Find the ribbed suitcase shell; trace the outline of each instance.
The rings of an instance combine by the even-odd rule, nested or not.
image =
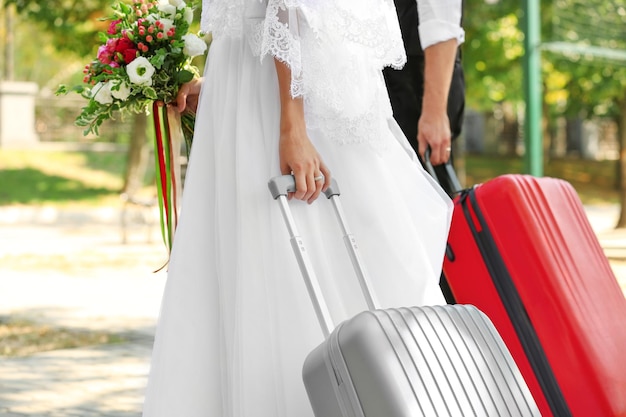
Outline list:
[[[303,379],[316,417],[422,417],[508,416],[531,417],[540,416],[538,409],[517,367],[493,325],[486,316],[471,305],[454,305],[378,310],[375,294],[371,293],[366,271],[360,257],[357,245],[347,226],[339,199],[339,191],[335,180],[325,193],[333,204],[355,272],[369,309],[334,327],[325,301],[303,242],[300,237],[287,200],[288,192],[295,190],[295,181],[290,175],[272,178],[268,184],[272,197],[278,200],[289,232],[293,249],[323,332],[326,336],[326,340],[309,354],[303,367]]]
[[[512,354],[532,393],[543,416],[606,417],[626,417],[626,301],[607,259],[589,223],[582,205],[574,189],[565,181],[552,178],[538,178],[522,175],[504,175],[478,186],[456,199],[449,241],[449,252],[444,264],[444,274],[457,302],[473,304],[490,317]],[[551,378],[556,382],[557,393],[545,388]],[[566,404],[565,411],[559,405],[559,394]]]
[[[305,362],[303,373],[305,383],[316,417],[386,417],[535,416],[540,415],[531,395],[507,349],[489,319],[474,307],[469,305],[419,307],[366,311],[339,325],[326,341],[309,354]]]

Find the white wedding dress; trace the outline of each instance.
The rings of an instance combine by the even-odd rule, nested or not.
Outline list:
[[[273,55],[288,63],[293,70],[292,93],[304,96],[309,137],[339,184],[343,206],[371,277],[374,290],[383,307],[444,304],[438,284],[451,214],[451,201],[420,166],[407,141],[393,119],[380,70],[384,65],[403,65],[404,54],[392,0],[204,0],[203,27],[213,32],[184,192],[180,221],[175,237],[157,330],[144,409],[144,417],[312,417],[312,413],[300,375],[305,356],[324,339],[294,256],[278,204],[271,197],[267,185],[269,178],[280,174],[278,152],[280,106]],[[293,199],[290,203],[317,272],[325,297],[337,324],[366,308],[330,204],[323,196],[311,205]]]

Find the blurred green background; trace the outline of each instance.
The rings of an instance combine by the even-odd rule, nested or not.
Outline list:
[[[104,0],[84,0],[78,9],[71,0],[48,0],[45,7],[37,0],[0,0],[0,45],[2,56],[0,83],[16,81],[33,83],[37,86],[35,128],[41,145],[19,150],[0,145],[0,205],[34,204],[81,205],[91,206],[117,204],[120,193],[154,195],[150,118],[142,115],[104,124],[99,137],[86,136],[72,123],[85,103],[78,95],[53,96],[59,84],[80,84],[84,66],[94,57],[99,43],[97,33],[107,29],[111,2]],[[542,105],[542,123],[544,174],[565,179],[573,184],[585,204],[609,203],[623,205],[626,198],[626,175],[624,152],[626,148],[626,0],[547,0],[540,2]],[[455,149],[457,170],[465,186],[483,182],[503,173],[523,173],[524,137],[524,78],[523,73],[524,43],[524,3],[512,0],[465,0],[463,25],[467,35],[462,51],[466,82],[466,116],[462,135]],[[199,29],[200,0],[192,1],[197,8],[194,31]],[[201,69],[204,63],[200,58],[196,63]]]
[[[64,206],[96,206],[118,204],[127,157],[124,151],[113,152],[69,151],[0,150],[0,205],[29,204],[52,204]],[[618,192],[615,186],[616,161],[581,160],[577,158],[552,160],[545,168],[546,175],[566,179],[575,187],[584,203],[589,204],[618,203]],[[522,173],[523,167],[522,159],[518,157],[475,155],[466,155],[464,159],[466,166],[466,178],[463,185],[468,186],[480,183],[499,175],[509,173]],[[141,193],[148,195],[152,192],[153,175],[147,174]]]

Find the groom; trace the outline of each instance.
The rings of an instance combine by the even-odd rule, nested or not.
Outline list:
[[[451,142],[460,135],[463,120],[465,101],[465,84],[458,39],[463,36],[444,26],[422,28],[420,40],[418,6],[419,0],[394,0],[399,20],[407,56],[407,63],[401,70],[385,68],[383,72],[392,105],[394,117],[422,161],[427,147],[431,148],[431,161],[440,183],[449,196],[456,191],[447,179],[443,165],[451,158]],[[432,44],[428,36],[430,30],[449,31],[451,39],[447,41]],[[446,10],[446,12],[458,13],[460,21],[462,12],[462,1],[458,0],[458,10]]]

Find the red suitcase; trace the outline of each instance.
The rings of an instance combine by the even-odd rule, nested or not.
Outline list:
[[[626,417],[626,300],[573,187],[565,181],[553,178],[539,178],[523,175],[504,175],[465,191],[455,198],[455,206],[444,267],[444,275],[456,302],[474,304],[491,318],[515,359],[544,417]]]

